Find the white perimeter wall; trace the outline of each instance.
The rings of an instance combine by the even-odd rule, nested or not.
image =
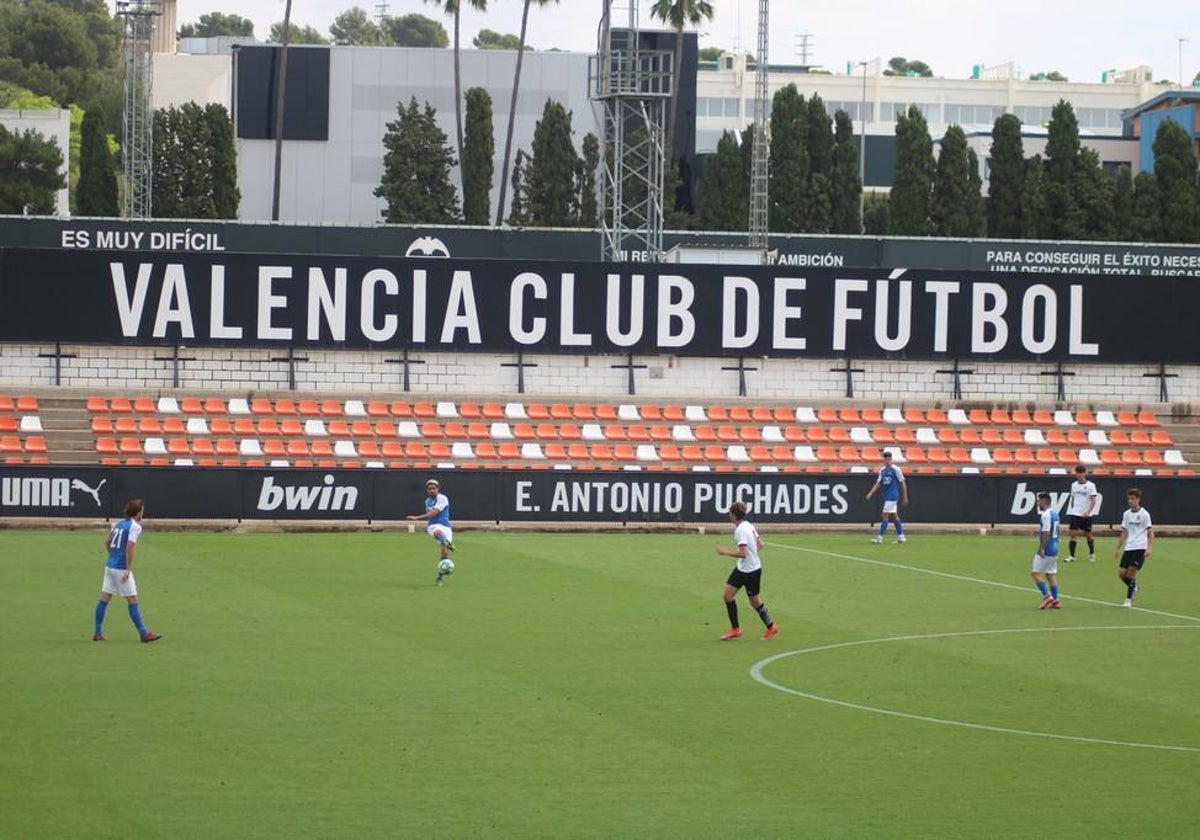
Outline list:
[[[136,348],[63,345],[63,352],[78,355],[62,361],[62,386],[102,391],[153,392],[172,388],[171,348]],[[517,361],[514,355],[410,352],[410,358],[426,362],[411,368],[411,396],[457,396],[500,401],[519,400],[516,369],[500,365]],[[180,388],[191,392],[236,395],[254,391],[285,391],[288,387],[288,363],[271,360],[286,355],[286,351],[186,348],[180,355],[196,359],[181,364]],[[402,366],[385,361],[400,356],[395,352],[323,351],[296,351],[308,360],[296,364],[296,390],[307,394],[394,395],[402,392]],[[737,401],[738,376],[735,359],[634,356],[634,363],[648,366],[635,371],[636,399],[715,401]],[[627,362],[624,356],[525,355],[536,367],[525,369],[525,397],[601,398],[614,402],[628,401],[628,371],[610,366]],[[846,378],[838,359],[795,360],[747,358],[747,387],[749,399],[785,405],[844,398]],[[854,397],[877,404],[923,403],[951,400],[953,381],[945,362],[855,361]],[[1156,370],[1149,366],[1067,365],[1066,395],[1067,403],[1134,406],[1158,403],[1159,380],[1143,375]],[[1054,370],[1054,364],[963,363],[976,373],[962,378],[963,400],[1046,404],[1056,402],[1056,377],[1042,374]],[[54,385],[54,360],[38,354],[53,353],[53,345],[0,345],[0,389],[43,388]],[[1169,367],[1171,403],[1200,402],[1200,366]]]

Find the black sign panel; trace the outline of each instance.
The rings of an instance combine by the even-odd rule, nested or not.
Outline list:
[[[1058,360],[1077,362],[1200,362],[1200,345],[1191,339],[1189,314],[1200,309],[1200,284],[1173,277],[1075,277],[1069,274],[1026,275],[959,272],[735,266],[653,265],[475,260],[39,251],[4,250],[1,341],[358,348],[515,352],[945,359]]]
[[[872,474],[688,473],[541,471],[264,470],[199,468],[60,468],[0,466],[0,517],[119,518],[128,498],[143,498],[148,518],[326,521],[399,521],[424,511],[425,480],[436,476],[451,505],[451,521],[660,524],[725,522],[733,501],[746,502],[753,521],[764,523],[866,525],[879,520],[879,499],[864,499],[875,480]],[[1053,505],[1065,515],[1071,476],[908,475],[911,504],[900,512],[907,522],[983,525],[1035,522],[1037,492],[1050,492]],[[1158,525],[1195,525],[1200,504],[1200,481],[1175,478],[1102,477],[1095,480],[1102,499],[1095,521],[1100,528],[1117,526],[1126,507],[1125,491],[1134,484],[1142,489],[1144,503]]]

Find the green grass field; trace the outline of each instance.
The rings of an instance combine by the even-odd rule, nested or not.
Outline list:
[[[11,585],[0,619],[0,838],[593,837],[597,838],[1188,837],[1200,826],[1200,564],[1189,541],[1162,539],[1144,572],[1137,610],[1121,610],[1110,540],[1101,541],[1100,561],[1060,567],[1065,608],[1041,613],[1028,573],[1033,538],[924,536],[914,528],[907,545],[871,546],[863,536],[767,535],[763,595],[784,631],[765,643],[757,616],[740,600],[745,639],[716,642],[726,623],[719,592],[731,562],[714,554],[729,529],[707,535],[459,533],[456,574],[440,589],[433,587],[435,547],[423,534],[208,534],[156,532],[150,520],[138,550],[137,575],[146,623],[166,637],[155,645],[140,645],[121,603],[109,607],[106,643],[91,643],[91,615],[101,577],[101,531],[0,531],[4,578]]]

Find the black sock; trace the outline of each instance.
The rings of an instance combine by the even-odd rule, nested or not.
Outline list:
[[[1075,554],[1077,542],[1074,538],[1069,541],[1069,555],[1067,556],[1073,557]]]
[[[739,627],[738,616],[738,609],[735,601],[725,602],[731,627],[735,629]]]
[[[773,621],[767,608],[765,603],[759,603],[761,604],[756,609],[758,614],[766,627],[772,627]]]
[[[1136,588],[1136,579],[1130,579],[1126,581],[1127,585],[1127,598],[1132,599],[1134,595]]]
[[[1087,541],[1090,556],[1095,554],[1094,539],[1089,537]]]

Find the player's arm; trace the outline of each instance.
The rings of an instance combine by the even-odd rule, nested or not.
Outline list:
[[[1123,523],[1114,553],[1114,557],[1118,559],[1121,557],[1128,535],[1129,534]]]
[[[735,550],[730,550],[719,545],[716,550],[718,555],[736,558],[742,558],[746,557],[748,553],[748,547],[744,544],[739,544]]]
[[[1145,550],[1145,557],[1149,557],[1152,552],[1154,544],[1154,534],[1153,527],[1151,524],[1147,529],[1147,546]]]
[[[1039,526],[1039,544],[1038,555],[1044,557],[1046,552],[1050,536],[1050,530],[1043,525],[1045,524]]]
[[[881,485],[881,481],[877,480],[873,487],[869,490],[865,497],[866,500],[870,500],[879,489]]]
[[[907,481],[902,477],[899,479],[900,483],[902,496],[902,504],[906,506],[909,504],[909,498],[907,485]]]
[[[127,580],[133,571],[134,558],[136,543],[131,540],[126,542],[125,551],[125,570],[122,576],[123,581]]]
[[[1099,500],[1099,493],[1092,493],[1090,496],[1090,502],[1084,517],[1091,517]]]
[[[441,513],[442,509],[443,508],[435,506],[421,514],[408,516],[407,519],[421,521],[428,520]]]

